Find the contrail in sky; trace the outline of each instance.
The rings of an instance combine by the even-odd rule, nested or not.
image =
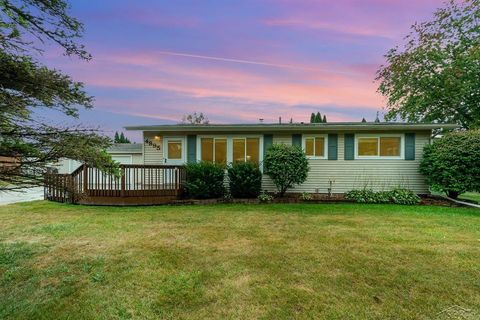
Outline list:
[[[299,66],[284,64],[279,64],[260,61],[256,61],[239,59],[210,56],[191,54],[166,51],[157,51],[156,53],[164,55],[176,56],[192,58],[217,61],[239,63],[244,64],[259,65],[280,68],[303,70],[322,72],[338,73],[339,74],[354,75],[354,73],[335,70],[322,69],[318,69]]]

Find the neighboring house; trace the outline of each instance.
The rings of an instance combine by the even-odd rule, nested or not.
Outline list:
[[[184,125],[130,126],[125,129],[143,131],[143,156],[140,162],[146,165],[162,164],[173,165],[180,165],[201,160],[228,163],[236,161],[251,161],[258,162],[261,168],[264,154],[272,144],[281,144],[296,145],[304,149],[310,163],[310,170],[306,182],[290,191],[297,192],[313,192],[326,193],[331,184],[333,193],[343,193],[352,189],[367,187],[380,190],[401,186],[419,193],[428,193],[428,188],[419,172],[419,166],[424,146],[430,143],[432,130],[440,128],[450,129],[458,126],[450,124],[373,123],[361,123],[278,124],[232,124]],[[267,176],[264,176],[262,189],[275,192],[275,187]]]
[[[142,154],[143,150],[143,146],[141,143],[135,144],[117,143],[119,144],[114,144],[106,150],[111,156],[113,160],[118,162],[121,164],[143,164],[143,158]],[[81,165],[81,163],[75,160],[69,159],[63,159],[54,167],[58,169],[58,173],[71,173]]]
[[[0,156],[0,168],[2,167],[6,167],[8,168],[16,166],[18,166],[19,159],[15,157],[7,156]]]

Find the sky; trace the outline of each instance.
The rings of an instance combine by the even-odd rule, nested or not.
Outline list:
[[[260,117],[266,122],[277,122],[280,115],[284,121],[308,122],[311,112],[326,114],[329,122],[346,121],[374,120],[377,111],[383,112],[386,100],[376,92],[375,72],[384,62],[384,54],[391,48],[402,43],[412,24],[430,19],[435,9],[443,5],[441,0],[207,0],[200,1],[166,0],[109,0],[93,1],[71,0],[71,14],[84,23],[85,31],[82,42],[94,58],[87,63],[74,57],[65,57],[60,50],[47,50],[42,58],[48,66],[59,69],[85,84],[87,92],[95,97],[95,109],[81,112],[80,122],[86,125],[100,127],[108,136],[125,126],[178,123],[184,115],[195,111],[205,113],[212,123],[256,123]],[[57,115],[45,114],[55,121],[64,121]],[[138,140],[139,134],[128,132],[126,135]]]

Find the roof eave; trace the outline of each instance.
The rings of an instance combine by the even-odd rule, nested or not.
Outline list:
[[[338,124],[333,123],[329,124],[314,125],[308,124],[269,124],[247,125],[170,125],[148,126],[126,126],[125,130],[175,132],[206,132],[221,131],[228,132],[243,131],[282,132],[335,131],[352,131],[399,130],[419,130],[448,129],[455,129],[461,127],[456,124],[396,124],[392,123],[386,124],[382,123],[354,124]]]

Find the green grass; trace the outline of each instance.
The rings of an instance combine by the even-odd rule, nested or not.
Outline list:
[[[468,309],[472,319],[480,316],[480,209],[416,206],[333,204],[179,206],[139,207],[92,207],[56,204],[40,201],[0,207],[0,319],[257,319],[439,319],[443,310],[455,306]]]
[[[480,204],[480,193],[474,192],[467,192],[465,193],[460,195],[459,198],[459,199],[468,200],[475,202],[479,204]]]

